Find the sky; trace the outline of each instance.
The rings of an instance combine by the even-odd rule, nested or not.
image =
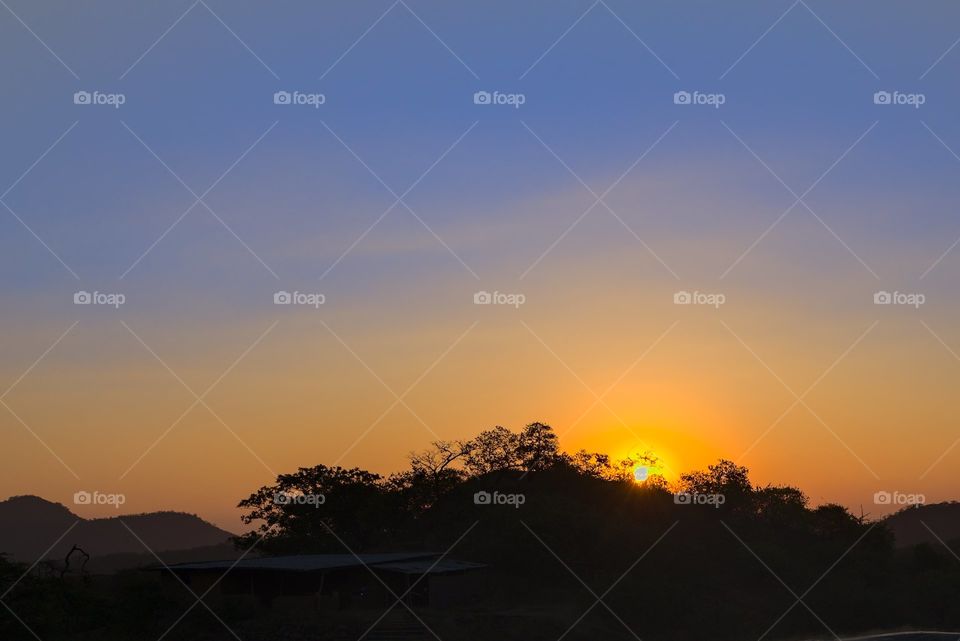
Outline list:
[[[111,516],[116,508],[73,504],[77,491],[124,494],[124,512],[174,509],[195,512],[228,529],[240,529],[235,503],[280,473],[321,463],[392,472],[432,440],[466,438],[495,425],[551,424],[569,452],[582,448],[624,455],[650,449],[664,460],[668,479],[726,457],[749,467],[756,482],[798,485],[816,504],[834,501],[878,517],[899,506],[875,503],[876,492],[922,493],[928,502],[958,498],[955,469],[960,461],[956,390],[959,379],[960,123],[957,119],[960,9],[952,2],[818,1],[631,3],[614,0],[449,3],[423,0],[265,3],[194,0],[148,3],[3,0],[0,7],[0,398],[0,496],[36,494],[65,504],[82,516]],[[274,304],[277,292],[298,293],[293,304]]]

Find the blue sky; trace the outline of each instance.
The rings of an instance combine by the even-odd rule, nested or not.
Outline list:
[[[879,315],[870,298],[878,288],[926,294],[921,326],[919,310],[887,310],[877,347],[824,403],[836,409],[827,421],[849,446],[827,441],[849,465],[851,452],[872,451],[876,467],[897,449],[893,425],[918,415],[931,427],[913,476],[954,441],[946,415],[911,406],[911,399],[935,400],[956,373],[952,367],[960,250],[944,254],[960,235],[956,206],[960,192],[960,123],[957,119],[960,9],[952,2],[744,2],[733,7],[709,2],[343,2],[7,2],[0,10],[0,144],[0,239],[0,307],[6,334],[0,344],[13,406],[54,451],[82,447],[84,429],[120,443],[116,470],[89,472],[108,484],[179,415],[177,384],[124,328],[121,318],[189,384],[204,389],[272,322],[283,320],[275,345],[229,398],[243,445],[229,464],[241,467],[254,449],[277,468],[337,457],[373,418],[364,412],[378,376],[401,391],[475,321],[480,339],[421,403],[434,406],[443,436],[537,418],[571,423],[584,407],[551,407],[556,398],[570,398],[568,366],[542,367],[543,347],[523,329],[537,327],[592,387],[606,385],[678,316],[670,297],[679,289],[725,292],[732,303],[727,321],[799,391],[811,382]],[[637,410],[629,425],[651,430],[679,465],[740,453],[779,413],[755,397],[755,375],[771,384],[767,368],[723,372],[732,338],[714,318],[699,317],[662,366],[661,397],[698,398],[698,411]],[[394,441],[349,450],[348,462],[388,469],[432,436],[411,416],[397,416]],[[273,413],[290,418],[286,439],[313,429],[334,444],[301,457],[256,444],[256,423]],[[1,480],[11,494],[37,485],[26,469],[57,462],[9,416],[3,417],[29,454]],[[756,465],[828,496],[829,476],[810,480],[787,439]],[[881,411],[857,405],[885,375],[903,395],[886,408],[890,441],[869,444]],[[522,322],[470,304],[479,289],[526,293]],[[275,308],[271,294],[280,289],[323,292],[328,298],[321,316]],[[123,310],[75,307],[71,298],[76,290],[126,293]],[[633,448],[601,427],[610,417],[595,417],[575,445]],[[156,507],[165,485],[158,468],[138,481],[142,508]],[[271,373],[287,387],[259,406],[244,396]],[[273,104],[276,91],[324,94],[321,107]],[[922,106],[873,104],[876,91],[923,94]],[[76,91],[124,95],[123,106],[73,104]],[[677,91],[723,95],[721,107],[674,104]],[[523,106],[473,104],[477,91],[524,95]],[[208,487],[217,497],[266,479],[234,475]],[[366,362],[362,367],[316,323],[320,317]],[[75,320],[77,329],[31,371],[29,366]],[[850,503],[877,480],[851,473]],[[68,476],[40,489],[66,496],[76,489]],[[684,351],[694,346],[719,359],[707,366]],[[327,341],[320,353],[296,360],[319,335]],[[210,496],[193,507],[225,518]],[[715,416],[718,436],[692,422]],[[160,445],[159,461],[180,461]],[[897,358],[915,358],[915,367],[897,366]],[[623,399],[629,414],[643,399]],[[758,363],[734,340],[738,356]]]

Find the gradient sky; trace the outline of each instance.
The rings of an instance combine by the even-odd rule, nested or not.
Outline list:
[[[953,2],[683,2],[337,2],[5,2],[0,14],[0,312],[0,495],[35,494],[66,503],[83,516],[110,515],[113,509],[71,505],[76,490],[125,493],[125,510],[186,509],[238,530],[236,502],[280,472],[324,462],[388,472],[404,467],[406,453],[438,438],[466,438],[498,423],[515,429],[536,419],[554,425],[568,451],[582,447],[622,455],[652,447],[675,475],[725,457],[749,466],[758,482],[797,484],[817,503],[833,501],[878,515],[874,491],[924,492],[929,502],[957,497],[957,384],[960,380],[958,302],[960,168],[959,7]],[[324,293],[321,309],[272,304],[275,290]],[[77,290],[124,293],[121,309],[72,304]],[[878,289],[925,294],[921,308],[873,305]],[[477,290],[524,294],[522,308],[473,305]],[[321,108],[273,104],[276,90],[325,94]],[[722,308],[674,305],[678,290],[724,294]],[[76,90],[124,94],[123,107],[72,104]],[[522,107],[473,104],[480,90],[524,94]],[[922,107],[873,104],[876,91],[924,94]],[[675,105],[676,91],[724,94],[723,106]]]

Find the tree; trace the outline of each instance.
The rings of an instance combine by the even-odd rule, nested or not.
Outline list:
[[[362,550],[386,539],[403,521],[402,504],[380,476],[358,468],[349,469],[319,465],[311,468],[300,468],[296,473],[279,475],[275,484],[261,488],[239,503],[238,507],[248,512],[240,517],[244,524],[260,523],[256,529],[235,539],[237,545],[247,549],[255,544],[269,552],[314,552],[327,551],[346,552],[344,545],[356,550]]]
[[[698,471],[681,475],[679,485],[681,491],[693,494],[711,494],[724,496],[724,505],[728,508],[739,509],[750,508],[754,498],[752,485],[749,479],[749,473],[747,468],[725,459],[720,459],[717,464],[709,465],[707,471]]]
[[[586,451],[584,448],[571,455],[566,458],[566,462],[581,474],[598,478],[610,478],[612,468],[609,456],[605,454]]]
[[[465,459],[465,467],[470,474],[477,476],[495,471],[519,468],[521,462],[518,450],[519,442],[518,435],[501,426],[497,426],[490,430],[483,431],[470,442],[471,448]]]
[[[411,474],[405,481],[412,484],[424,481],[429,484],[431,491],[431,503],[464,480],[465,474],[462,469],[454,467],[457,462],[468,457],[473,447],[471,442],[438,440],[431,443],[431,448],[410,454]]]
[[[559,449],[558,439],[551,426],[538,422],[526,425],[518,437],[517,452],[521,467],[526,471],[542,470],[551,467],[562,460]]]

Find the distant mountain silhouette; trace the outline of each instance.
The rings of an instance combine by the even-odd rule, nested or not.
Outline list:
[[[937,546],[942,545],[937,536],[944,542],[960,539],[960,502],[945,502],[906,508],[883,519],[894,535],[898,547],[912,546],[921,543],[929,543]]]
[[[80,545],[91,557],[91,566],[101,565],[97,560],[110,555],[121,555],[156,562],[144,544],[157,553],[212,547],[230,549],[225,544],[233,534],[219,528],[195,515],[169,511],[93,519],[84,519],[74,514],[64,505],[33,496],[16,496],[0,502],[0,553],[5,553],[13,560],[32,563],[40,558],[62,559],[73,545]],[[63,537],[72,524],[72,529]]]

